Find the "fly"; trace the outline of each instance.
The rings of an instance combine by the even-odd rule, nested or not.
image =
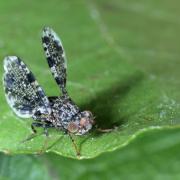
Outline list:
[[[79,107],[73,102],[68,93],[66,87],[66,81],[67,75],[66,71],[67,67],[66,58],[65,52],[60,39],[56,33],[51,29],[51,28],[47,27],[43,29],[42,38],[42,43],[45,54],[49,67],[54,78],[62,93],[62,95],[58,97],[47,97],[42,87],[38,83],[33,74],[28,68],[24,62],[18,57],[14,56],[9,56],[5,57],[4,62],[4,69],[5,71],[3,80],[4,82],[5,95],[8,103],[17,116],[24,118],[32,118],[33,120],[31,127],[33,132],[36,133],[36,127],[41,127],[44,129],[44,133],[48,136],[48,128],[55,128],[63,131],[68,133],[76,149],[77,155],[81,155],[71,135],[72,134],[79,135],[83,135],[87,133],[92,127],[94,123],[94,118],[93,114],[89,111],[81,111]]]

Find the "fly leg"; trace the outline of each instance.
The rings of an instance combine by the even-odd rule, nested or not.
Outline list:
[[[31,124],[31,128],[34,134],[35,133],[37,132],[35,128],[36,127],[41,127],[44,129],[44,133],[47,137],[48,135],[48,128],[52,127],[52,125],[50,124],[48,124],[40,122],[34,122]]]
[[[118,130],[116,129],[119,127],[115,126],[112,128],[104,128],[106,129],[98,127],[98,125],[95,125],[96,131],[100,132],[101,133],[107,133],[111,132],[115,130]]]
[[[34,134],[38,133],[37,132],[35,128],[36,127],[42,127],[42,123],[40,122],[34,122],[31,124],[31,128]]]
[[[32,139],[37,136],[38,136],[37,133],[36,129],[34,128],[37,127],[42,127],[42,123],[40,122],[34,122],[31,124],[31,128],[33,132],[33,133],[27,137],[27,138],[20,142],[23,143],[24,143]],[[40,135],[40,134],[39,133],[39,135]]]
[[[53,127],[53,125],[49,123],[50,124],[44,123],[42,123],[40,127],[42,127],[44,129],[44,133],[46,136],[46,138],[44,144],[42,148],[38,153],[39,154],[41,154],[46,151],[48,144],[48,136],[49,138],[48,129],[49,128]]]
[[[115,128],[116,129],[116,127],[114,128],[106,129],[99,128],[95,129],[99,132],[104,133],[112,132]]]
[[[80,150],[79,150],[75,141],[73,137],[69,131],[68,134],[72,142],[76,152],[76,154],[79,158],[80,154]]]
[[[40,122],[34,122],[31,124],[31,128],[33,132],[31,135],[21,142],[23,143],[28,141],[32,139],[37,136],[38,136],[37,133],[36,127],[42,127],[44,130],[44,132],[42,132],[46,135],[46,139],[43,146],[41,150],[39,150],[38,154],[42,154],[42,152],[44,152],[47,146],[48,138],[47,139],[48,135],[48,128],[52,127],[52,124],[48,123],[50,124],[44,122],[38,121]],[[40,134],[39,135],[43,134],[42,133]]]

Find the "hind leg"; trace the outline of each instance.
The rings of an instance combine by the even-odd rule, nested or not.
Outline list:
[[[44,133],[47,137],[48,135],[48,128],[52,127],[52,125],[51,124],[47,124],[40,122],[34,122],[31,124],[31,128],[33,132],[30,136],[28,136],[25,140],[21,141],[23,143],[32,139],[37,136],[38,136],[37,133],[36,129],[34,128],[37,127],[42,127],[44,129]]]
[[[41,153],[45,152],[47,146],[48,140],[48,128],[53,127],[53,125],[52,124],[48,124],[43,122],[33,122],[31,125],[32,131],[36,133],[36,131],[35,127],[42,127],[44,129],[44,133],[46,136],[45,142],[44,143],[42,147],[39,151],[38,154],[43,154]]]
[[[42,133],[37,135],[37,131],[36,131],[35,127],[41,127],[45,130],[44,131],[43,133],[47,136],[46,137],[45,141],[41,149],[37,151],[39,152],[36,153],[41,154],[44,152],[45,152],[47,146],[48,138],[48,128],[52,127],[52,124],[47,124],[46,122],[46,124],[43,122],[34,122],[31,124],[31,128],[33,132],[30,136],[21,142],[22,143],[26,142],[36,137],[37,136],[42,134]]]
[[[47,137],[48,135],[48,128],[52,127],[52,124],[49,124],[41,122],[34,122],[31,124],[31,128],[34,134],[37,132],[35,128],[36,127],[41,127],[44,129],[44,133]]]

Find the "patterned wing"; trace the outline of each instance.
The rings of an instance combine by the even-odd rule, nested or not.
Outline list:
[[[14,56],[9,56],[4,59],[4,71],[5,69],[4,78],[4,85],[6,98],[9,105],[13,110],[19,117],[27,118],[32,117],[34,113],[38,111],[42,113],[43,114],[49,114],[51,110],[50,108],[49,101],[44,92],[42,88],[39,86],[32,73],[27,67],[18,57]]]
[[[42,38],[42,40],[43,46],[48,63],[52,73],[57,83],[61,89],[63,94],[67,94],[66,87],[66,61],[65,52],[62,45],[61,41],[57,35],[51,28],[47,27],[43,29]]]

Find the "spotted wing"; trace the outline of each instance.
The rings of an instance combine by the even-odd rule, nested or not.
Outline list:
[[[66,61],[65,52],[62,45],[61,41],[57,35],[51,28],[47,27],[43,29],[42,38],[42,40],[43,46],[48,63],[51,70],[51,72],[60,88],[61,89],[63,94],[67,94],[66,87],[66,66]]]
[[[44,92],[42,88],[39,86],[32,73],[27,67],[18,57],[14,56],[9,56],[4,59],[4,71],[5,69],[4,77],[4,85],[6,98],[9,105],[13,110],[19,117],[28,118],[33,116],[34,112],[40,111],[41,113],[45,114],[49,114],[50,112],[50,108],[49,101]]]

